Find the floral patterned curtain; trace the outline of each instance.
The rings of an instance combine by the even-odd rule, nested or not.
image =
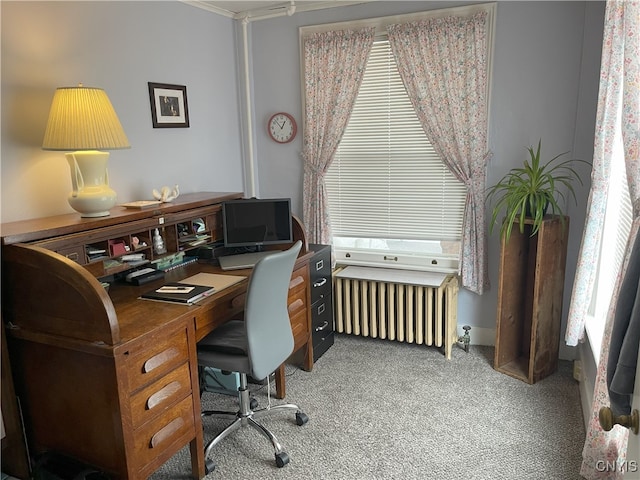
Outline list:
[[[332,31],[313,34],[303,39],[305,74],[305,123],[302,158],[304,163],[303,198],[303,219],[309,243],[331,243],[331,233],[326,196],[324,178],[346,127],[361,83],[369,53],[373,44],[375,28],[370,27],[356,31]]]
[[[463,286],[480,295],[488,285],[488,275],[486,245],[486,229],[484,217],[484,198],[487,160],[491,156],[487,149],[487,100],[486,96],[487,76],[487,12],[481,12],[469,17],[446,17],[388,26],[388,37],[404,84],[424,131],[438,154],[450,170],[467,187],[467,198],[463,225],[460,273]]]
[[[610,432],[603,431],[599,424],[599,409],[610,404],[606,378],[612,330],[622,280],[626,272],[632,247],[638,234],[640,223],[640,123],[638,117],[640,110],[640,1],[609,1],[606,6],[599,95],[597,113],[591,190],[581,248],[573,290],[566,336],[566,343],[573,346],[584,337],[584,321],[595,279],[593,260],[597,257],[606,206],[606,188],[609,181],[615,132],[621,132],[630,195],[633,207],[633,220],[624,263],[614,288],[609,311],[607,315],[593,397],[593,401],[583,453],[581,475],[588,479],[620,479],[624,476],[623,462],[626,457],[628,430],[616,425]],[[616,465],[620,468],[611,468],[606,465]]]

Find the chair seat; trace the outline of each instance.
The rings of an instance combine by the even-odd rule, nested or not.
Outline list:
[[[214,367],[221,370],[250,374],[251,370],[244,322],[240,320],[231,320],[216,329],[199,341],[197,345],[198,357],[198,363],[203,366],[207,366]]]
[[[248,355],[248,348],[244,322],[240,320],[231,320],[211,332],[198,343],[198,348],[202,350],[237,355]]]

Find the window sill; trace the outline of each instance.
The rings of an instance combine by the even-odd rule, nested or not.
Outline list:
[[[458,274],[458,262],[457,258],[450,258],[440,255],[419,255],[396,253],[384,253],[368,251],[349,250],[344,248],[335,247],[334,252],[336,263],[340,265],[353,265],[377,267],[409,270],[434,272],[452,274]]]

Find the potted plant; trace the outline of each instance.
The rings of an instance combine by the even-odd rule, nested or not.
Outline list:
[[[582,184],[582,180],[576,170],[571,166],[572,162],[589,163],[582,160],[570,160],[558,161],[566,152],[557,155],[545,163],[541,163],[540,157],[541,143],[540,139],[536,151],[532,146],[527,148],[530,157],[524,161],[523,167],[510,170],[501,180],[488,190],[487,201],[495,200],[490,226],[491,233],[501,212],[505,211],[505,216],[502,222],[500,232],[505,241],[509,240],[514,223],[518,222],[520,232],[524,234],[525,219],[532,219],[531,237],[537,233],[550,206],[552,215],[559,215],[564,229],[566,219],[558,202],[559,197],[566,203],[566,196],[561,187],[565,187],[577,204],[577,200],[572,184],[575,180]]]

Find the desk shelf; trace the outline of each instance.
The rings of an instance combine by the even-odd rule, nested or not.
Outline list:
[[[84,219],[94,221],[89,223],[87,231],[74,231],[68,234],[55,234],[68,230],[68,226],[59,225],[56,229],[45,229],[28,232],[21,230],[33,225],[33,221],[3,224],[3,228],[13,233],[3,239],[4,244],[16,243],[22,239],[29,239],[28,244],[39,246],[60,254],[82,265],[95,277],[100,278],[126,271],[136,266],[125,263],[115,264],[122,256],[137,253],[144,253],[145,260],[152,261],[181,252],[188,254],[197,250],[201,244],[222,240],[221,202],[230,199],[241,198],[241,194],[211,194],[205,202],[201,194],[187,194],[180,198],[181,203],[167,207],[160,207],[143,211],[134,211],[126,209],[122,212],[114,212],[121,222],[115,224],[97,219]],[[153,234],[157,227],[164,241],[166,253],[159,254],[153,251]],[[193,235],[194,240],[186,242],[180,240]],[[135,248],[135,238],[138,244],[143,246]]]

